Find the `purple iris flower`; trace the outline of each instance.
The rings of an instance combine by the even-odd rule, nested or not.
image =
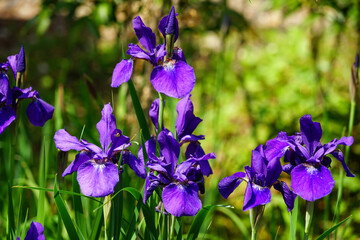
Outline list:
[[[167,212],[177,217],[184,216],[194,216],[201,209],[202,205],[201,201],[199,198],[199,191],[202,192],[204,179],[203,177],[209,170],[200,163],[216,158],[214,153],[207,154],[199,158],[191,157],[178,165],[178,160],[180,152],[180,145],[171,132],[167,130],[162,130],[158,136],[158,142],[160,149],[160,156],[156,157],[156,143],[153,138],[146,142],[145,147],[149,160],[146,166],[151,169],[147,176],[146,181],[144,197],[144,204],[158,186],[163,188],[162,197],[164,208]],[[142,149],[141,147],[139,150],[139,158],[143,158]]]
[[[130,43],[128,46],[127,54],[133,57],[130,59],[124,59],[119,63],[116,66],[113,73],[111,87],[118,87],[129,80],[132,74],[133,68],[133,59],[143,59],[151,63],[154,68],[151,74],[150,80],[156,91],[163,93],[168,96],[176,98],[181,98],[190,93],[195,85],[195,75],[192,67],[187,64],[181,48],[175,48],[171,57],[165,61],[164,57],[166,56],[166,41],[164,44],[156,45],[156,39],[155,35],[149,27],[146,26],[138,15],[133,21],[133,26],[138,39],[143,48],[138,45]],[[178,37],[178,23],[174,8],[172,8],[169,15],[165,16],[160,22],[158,28],[166,40],[166,34],[174,34],[174,41],[176,41]]]
[[[226,198],[237,188],[242,181],[246,181],[247,185],[244,198],[243,210],[246,211],[259,205],[265,205],[271,201],[270,187],[272,186],[282,194],[289,212],[293,209],[296,196],[289,188],[285,182],[278,180],[282,171],[280,160],[284,152],[282,149],[287,146],[286,143],[278,141],[272,141],[267,143],[264,150],[263,145],[259,145],[256,149],[252,151],[251,167],[245,165],[245,172],[238,172],[221,180],[218,185],[218,189],[221,195]]]
[[[127,148],[131,145],[130,139],[122,134],[121,130],[117,129],[115,116],[112,114],[113,110],[110,103],[105,105],[101,113],[103,118],[97,123],[97,128],[99,133],[101,148],[84,140],[78,140],[76,137],[72,136],[63,129],[58,130],[54,137],[56,147],[62,151],[67,151],[71,150],[81,151],[76,156],[74,161],[66,168],[62,175],[63,177],[77,171],[77,177],[82,193],[88,196],[97,197],[103,197],[113,193],[116,185],[119,181],[119,174],[122,164],[128,164],[140,178],[146,178],[146,171],[144,162],[135,157]],[[121,163],[118,162],[121,155]],[[119,165],[120,170],[119,171],[117,165]]]
[[[42,223],[35,222],[31,222],[31,224],[29,230],[28,230],[26,235],[24,239],[25,240],[45,240],[44,231],[44,227],[40,224]],[[20,240],[20,237],[17,237],[17,240]]]
[[[199,140],[204,140],[206,136],[202,135],[194,135],[193,133],[197,127],[202,121],[202,119],[194,115],[193,110],[193,104],[191,100],[191,93],[179,101],[177,105],[177,117],[175,125],[176,133],[177,138],[181,146],[186,143],[189,143],[186,149],[185,156],[186,160],[192,157],[198,158],[203,157],[205,153],[201,146]],[[151,119],[156,129],[158,129],[159,103],[159,99],[156,99],[152,104],[149,113]],[[203,165],[203,169],[208,169],[204,173],[204,175],[208,176],[212,174],[212,171],[208,161],[201,161],[199,164]]]
[[[340,161],[348,177],[354,177],[344,160],[344,157],[341,151],[337,149],[337,145],[343,145],[350,146],[353,142],[353,137],[343,137],[338,140],[335,138],[330,142],[323,145],[319,142],[322,136],[322,131],[320,123],[312,121],[311,115],[305,115],[300,120],[300,134],[288,137],[286,133],[282,132],[278,135],[277,139],[290,145],[285,155],[285,162],[290,162],[282,167],[284,171],[291,175],[291,186],[294,192],[307,201],[314,201],[330,194],[334,186],[335,182],[329,169],[331,162],[331,158],[326,155],[330,154],[338,160]]]
[[[26,111],[30,122],[36,126],[43,126],[47,120],[51,119],[54,111],[54,107],[41,99],[37,91],[32,89],[31,87],[23,89],[15,86],[11,89],[7,73],[9,67],[11,68],[15,79],[17,78],[17,73],[24,72],[25,70],[25,60],[24,51],[22,47],[18,55],[9,56],[7,62],[0,65],[0,134],[15,120],[16,116],[16,112],[15,110],[20,100],[25,99],[32,99],[32,102],[28,106]]]

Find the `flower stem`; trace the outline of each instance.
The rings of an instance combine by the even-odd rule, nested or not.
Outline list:
[[[256,240],[257,230],[262,218],[265,206],[266,205],[260,205],[250,209],[250,215],[251,233],[251,240]]]
[[[158,132],[161,132],[163,129],[163,121],[164,105],[165,101],[164,96],[163,94],[159,92],[158,95],[159,93],[159,99],[160,101],[159,106],[159,110],[158,127]]]
[[[306,201],[306,206],[305,223],[304,240],[307,240],[309,237],[311,222],[313,217],[314,203],[315,202],[310,201]]]
[[[167,53],[164,60],[166,61],[172,58],[174,45],[174,41],[175,35],[173,34],[167,34],[166,37],[166,51]]]

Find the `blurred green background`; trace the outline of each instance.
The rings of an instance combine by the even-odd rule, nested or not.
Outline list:
[[[65,127],[69,133],[79,137],[85,124],[84,139],[98,144],[98,134],[95,126],[100,118],[100,111],[104,103],[114,102],[118,126],[127,135],[139,141],[139,127],[126,84],[118,89],[110,89],[112,70],[121,59],[129,43],[138,43],[132,27],[132,19],[139,14],[146,25],[156,33],[158,42],[163,41],[156,25],[174,4],[179,19],[180,35],[176,45],[182,48],[189,64],[195,69],[196,85],[192,92],[196,115],[204,120],[195,132],[206,135],[206,140],[201,143],[206,152],[215,152],[218,158],[210,163],[215,173],[206,180],[207,193],[202,197],[203,204],[231,204],[235,209],[218,209],[214,211],[200,237],[207,239],[241,239],[246,237],[250,228],[248,213],[242,211],[244,186],[239,187],[226,201],[218,194],[217,185],[221,178],[242,170],[250,162],[252,149],[277,135],[278,131],[286,131],[289,135],[299,130],[299,117],[310,113],[315,121],[321,122],[324,133],[323,143],[347,134],[350,105],[349,87],[351,66],[360,47],[360,0],[338,0],[319,1],[297,0],[210,0],[178,0],[174,1],[156,0],[123,1],[21,0],[0,1],[0,62],[5,62],[7,56],[18,53],[20,46],[24,45],[27,59],[26,86],[30,85],[39,92],[41,97],[56,107],[54,119],[46,123],[45,128],[33,127],[25,116],[26,104],[22,105],[15,162],[15,185],[38,185],[39,165],[44,147],[48,160],[46,186],[52,188],[55,173],[60,175],[68,164],[67,159],[57,157],[57,151],[52,140],[55,131]],[[340,211],[340,219],[353,215],[352,221],[340,228],[337,234],[345,239],[360,239],[360,182],[358,177],[360,173],[360,147],[358,134],[360,113],[357,107],[353,136],[355,140],[351,148],[348,166],[357,177],[345,179],[342,205]],[[290,217],[280,195],[274,192],[272,202],[266,207],[263,221],[258,234],[258,239],[288,239]],[[152,67],[141,60],[135,62],[133,80],[146,115],[152,102],[157,96],[149,80]],[[328,197],[316,202],[313,229],[314,236],[318,235],[331,226],[336,203],[337,183],[332,194]],[[30,219],[36,219],[38,191],[14,189],[14,204],[19,204],[22,195],[22,220],[28,208]],[[59,218],[50,193],[45,196],[50,205],[46,207],[45,234],[48,239],[68,238],[64,229],[61,236],[56,236]],[[9,167],[6,159],[11,128],[0,135],[1,177],[1,201],[6,201],[7,187],[6,172]],[[165,126],[173,130],[176,114],[175,108],[177,100],[168,98],[165,113]],[[298,235],[302,237],[305,202],[300,200]],[[5,233],[7,204],[1,205],[0,236]],[[128,185],[141,189],[143,181],[138,179],[129,171]],[[61,189],[70,190],[72,177],[59,177]],[[335,159],[331,169],[336,182],[339,178],[341,165]],[[70,151],[68,161],[74,160],[74,153]],[[289,182],[289,177],[285,173],[282,178]],[[184,222],[191,222],[191,217]]]

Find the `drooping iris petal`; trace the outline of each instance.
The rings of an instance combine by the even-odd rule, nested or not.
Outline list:
[[[331,153],[336,159],[340,161],[346,173],[346,176],[349,177],[355,177],[355,175],[351,173],[350,169],[348,167],[345,162],[343,154],[341,151],[335,151]]]
[[[265,158],[265,156],[263,150],[263,145],[259,145],[257,148],[252,151],[251,164],[251,169],[256,173],[260,173],[264,175],[266,175],[267,170],[266,169],[266,165],[267,161]]]
[[[34,125],[43,127],[47,120],[51,119],[55,108],[51,105],[44,101],[40,98],[35,97],[32,102],[28,105],[26,112],[30,122]]]
[[[273,185],[275,189],[279,191],[282,195],[285,203],[287,206],[287,210],[290,211],[293,209],[294,205],[295,198],[298,196],[290,190],[290,189],[285,182],[281,181],[279,181]]]
[[[16,117],[16,113],[15,112],[12,108],[8,106],[3,106],[5,107],[0,108],[0,134],[14,121]]]
[[[185,185],[174,183],[172,183],[165,187],[162,194],[162,197],[165,210],[171,214],[177,217],[186,216],[195,216],[202,206],[201,200],[199,198],[198,192],[199,190],[197,184],[190,181],[189,183]]]
[[[174,172],[178,159],[180,152],[180,146],[179,144],[174,137],[173,137],[171,132],[161,131],[158,137],[158,141],[160,148],[162,154],[165,159],[165,161],[171,165],[172,172]]]
[[[133,70],[133,60],[131,59],[124,59],[119,63],[117,64],[113,72],[112,79],[111,87],[115,88],[118,87],[124,83],[129,81],[131,77]]]
[[[142,21],[142,19],[138,16],[134,18],[133,23],[133,27],[135,31],[135,33],[139,41],[144,48],[148,51],[152,53],[154,50],[156,46],[156,39],[155,35],[152,31],[151,28],[145,26],[145,25]]]
[[[193,132],[202,120],[198,117],[195,116],[193,112],[193,104],[190,98],[192,94],[189,94],[178,102],[176,109],[178,114],[175,125],[178,137],[180,139],[186,135],[189,135],[193,133]]]
[[[243,180],[245,178],[246,174],[243,172],[238,172],[230,176],[226,177],[220,181],[218,185],[218,189],[221,195],[226,199],[227,199],[230,194],[236,189]]]
[[[258,185],[248,182],[247,187],[245,193],[244,200],[243,211],[246,211],[250,209],[259,205],[264,205],[270,202],[271,200],[271,196],[270,189],[266,187],[262,187]]]
[[[201,140],[204,140],[205,138],[205,136],[203,135],[196,135],[190,134],[192,135],[186,135],[184,136],[180,139],[181,143],[182,144],[186,142],[193,142]]]
[[[140,46],[130,43],[128,46],[127,54],[135,58],[142,59],[149,61],[154,65],[156,65],[156,63],[154,60],[154,53],[148,53],[143,50]]]
[[[81,143],[76,137],[72,136],[64,129],[59,129],[55,134],[54,139],[56,147],[62,151],[66,151],[73,150],[80,151],[85,149],[86,148],[85,144]]]
[[[192,67],[188,65],[182,61],[169,61],[163,66],[158,66],[154,68],[151,74],[151,82],[157,92],[163,93],[168,96],[176,98],[181,98],[185,96],[191,92],[195,85],[195,75]]]
[[[158,28],[162,34],[165,39],[166,37],[165,29],[168,21],[168,15],[167,15],[161,19],[159,23]],[[174,19],[176,19],[175,22],[175,34],[174,41],[175,43],[178,38],[179,33],[178,22],[177,18]],[[179,14],[175,14],[176,16]]]
[[[323,197],[329,194],[332,190],[334,186],[335,182],[331,174],[330,170],[325,167],[321,165],[318,167],[312,166],[310,165],[300,164],[293,169],[291,173],[291,186],[294,192],[302,198],[308,201],[314,201]]]
[[[158,177],[154,176],[153,174],[149,172],[149,174],[147,176],[145,184],[144,198],[143,200],[144,204],[145,204],[147,200],[151,195],[154,190],[160,185],[160,181],[159,181]]]
[[[10,92],[9,89],[9,83],[8,78],[6,73],[0,70],[0,103],[6,103],[9,96],[8,96]]]
[[[25,240],[45,240],[44,231],[44,227],[40,224],[42,223],[35,222],[31,222],[30,228],[29,229],[24,239]]]
[[[39,98],[39,95],[37,91],[36,90],[32,91],[32,87],[30,87],[23,89],[16,87],[15,86],[12,90],[12,94],[14,98],[21,99],[26,99],[35,97]]]
[[[316,148],[320,144],[320,140],[322,136],[322,131],[320,123],[312,121],[311,115],[304,115],[300,120],[300,128],[301,132],[302,140],[308,149],[310,154],[313,154]]]
[[[112,114],[113,110],[109,102],[108,104],[104,105],[104,106],[101,112],[102,116],[101,120],[98,122],[96,126],[98,130],[100,138],[100,142],[104,151],[106,151],[109,146],[111,142],[111,135],[114,131],[116,128],[116,120],[114,115]]]
[[[119,175],[117,167],[113,163],[109,162],[103,163],[98,163],[94,160],[89,160],[80,165],[78,169],[77,179],[79,183],[81,191],[84,195],[95,197],[103,197],[108,195],[114,192],[114,188],[119,181]]]
[[[147,174],[146,172],[145,165],[144,161],[135,157],[130,151],[123,151],[122,154],[122,163],[129,165],[131,169],[135,172],[135,174],[141,178],[145,179]]]
[[[66,177],[64,176],[71,174],[76,171],[77,171],[80,165],[86,161],[90,160],[92,156],[93,155],[89,152],[85,151],[81,151],[81,152],[77,154],[75,158],[71,163],[65,170],[62,175],[62,177]]]
[[[101,148],[97,146],[94,144],[90,143],[83,139],[80,140],[80,141],[86,148],[88,150],[95,154],[100,155],[104,155],[105,158],[106,156],[106,155]]]

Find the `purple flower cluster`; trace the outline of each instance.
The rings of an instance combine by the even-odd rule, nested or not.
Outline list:
[[[116,185],[119,181],[119,174],[121,173],[123,164],[128,164],[140,178],[146,178],[146,171],[144,162],[136,157],[127,149],[131,144],[130,139],[122,134],[121,130],[116,128],[116,121],[110,103],[105,105],[101,113],[103,118],[97,123],[97,128],[99,133],[101,148],[83,139],[79,140],[75,137],[71,135],[63,129],[58,130],[54,137],[56,147],[62,151],[66,151],[73,150],[80,151],[76,156],[74,161],[66,168],[62,175],[63,177],[77,171],[77,177],[82,193],[88,196],[97,197],[103,197],[113,193]],[[119,164],[119,158],[121,158],[121,162]]]
[[[32,102],[28,106],[26,111],[30,122],[36,126],[43,126],[47,120],[51,119],[54,111],[54,107],[42,100],[39,95],[37,91],[32,89],[31,87],[23,89],[18,86],[11,87],[10,84],[7,73],[8,69],[11,68],[13,74],[15,79],[16,80],[21,73],[22,75],[25,70],[25,55],[23,46],[18,54],[14,55],[8,57],[6,63],[0,63],[0,134],[15,120],[16,116],[16,109],[18,104],[20,100],[25,99],[32,99]]]
[[[167,212],[177,217],[184,216],[194,216],[201,209],[202,205],[199,195],[199,190],[202,195],[205,191],[204,184],[204,175],[208,176],[213,173],[208,160],[217,158],[214,153],[205,154],[200,144],[199,140],[205,139],[203,135],[197,136],[192,133],[202,120],[193,114],[193,105],[190,99],[190,95],[188,95],[177,103],[177,110],[178,114],[176,122],[176,138],[168,129],[164,128],[158,135],[157,140],[160,150],[157,156],[156,142],[153,137],[145,143],[146,152],[149,159],[147,166],[150,170],[147,176],[146,181],[144,197],[144,204],[158,186],[163,189],[162,196],[162,201]],[[153,102],[149,113],[156,128],[158,128],[158,112],[159,98]],[[185,153],[185,161],[178,163],[179,159],[181,146],[185,146],[185,143],[188,143]],[[139,158],[144,159],[141,147],[138,154]]]
[[[154,68],[151,74],[150,80],[156,91],[175,98],[182,98],[191,92],[195,85],[195,76],[193,68],[186,63],[185,56],[180,48],[174,48],[172,53],[169,57],[165,57],[168,55],[166,48],[166,35],[172,35],[174,43],[177,39],[179,34],[178,23],[174,8],[173,6],[168,16],[163,17],[159,24],[158,28],[165,40],[165,43],[156,45],[156,37],[152,30],[143,23],[142,19],[138,15],[133,21],[133,25],[135,33],[143,49],[138,45],[130,43],[128,46],[127,54],[133,58],[123,60],[119,63],[116,66],[113,73],[111,87],[118,87],[129,80],[133,71],[133,59],[142,59],[151,63]]]
[[[329,169],[332,159],[326,155],[330,154],[341,162],[348,177],[354,177],[345,163],[343,154],[340,150],[336,150],[338,145],[345,145],[350,146],[353,142],[353,137],[343,137],[339,140],[335,139],[329,143],[322,145],[320,141],[322,134],[320,123],[312,121],[311,115],[305,115],[300,120],[300,132],[292,136],[288,136],[285,132],[280,132],[276,138],[268,141],[265,147],[261,145],[256,148],[252,153],[251,167],[245,166],[245,172],[239,172],[223,179],[218,186],[219,191],[224,198],[227,198],[242,181],[247,181],[247,187],[245,193],[243,210],[245,211],[259,205],[265,205],[271,201],[270,187],[274,185],[274,188],[282,193],[286,205],[289,212],[293,207],[294,201],[297,195],[308,201],[314,201],[330,194],[334,186],[335,182]],[[287,186],[285,182],[278,180],[282,171],[291,175],[291,186],[292,190]],[[279,160],[283,157],[286,164],[282,166]]]

